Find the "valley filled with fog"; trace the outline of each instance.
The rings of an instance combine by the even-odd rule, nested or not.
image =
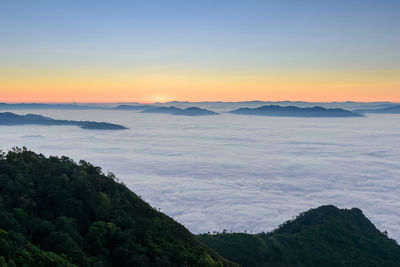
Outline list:
[[[301,212],[325,204],[333,204],[343,208],[358,207],[382,231],[387,230],[390,237],[400,240],[400,115],[372,114],[365,117],[345,118],[292,118],[249,116],[222,113],[216,116],[189,117],[160,114],[145,114],[134,111],[94,110],[35,110],[11,111],[18,114],[34,113],[57,119],[101,121],[120,124],[130,129],[119,131],[88,130],[67,126],[0,126],[1,150],[5,151],[15,146],[23,146],[46,155],[66,155],[77,161],[83,159],[101,167],[104,172],[111,171],[132,190],[153,206],[169,215],[195,233],[228,230],[254,232],[268,231]]]

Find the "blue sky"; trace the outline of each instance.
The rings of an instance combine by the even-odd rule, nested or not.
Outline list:
[[[137,99],[139,89],[154,91],[153,95],[167,95],[175,99],[190,98],[193,94],[170,93],[171,88],[192,89],[189,83],[199,84],[201,75],[206,72],[211,74],[206,77],[207,82],[195,91],[205,90],[200,99],[206,99],[208,93],[224,86],[226,92],[236,82],[221,84],[238,73],[249,73],[256,75],[250,87],[242,89],[249,92],[248,98],[268,98],[271,87],[282,88],[282,99],[294,98],[299,99],[302,95],[289,93],[305,90],[308,81],[316,91],[318,86],[326,86],[327,94],[318,96],[318,100],[335,99],[348,89],[353,93],[343,99],[400,99],[396,91],[400,85],[400,78],[395,78],[400,71],[400,18],[400,1],[354,0],[318,1],[314,0],[294,1],[127,1],[19,1],[0,1],[0,68],[6,79],[0,79],[0,89],[9,93],[0,97],[16,100],[20,99],[19,95],[11,95],[12,90],[23,96],[24,90],[32,92],[38,88],[47,88],[43,95],[52,88],[61,88],[64,83],[77,90],[75,95],[65,95],[69,99],[79,99],[79,93],[88,92],[87,82],[77,81],[75,77],[84,75],[85,71],[92,71],[87,80],[113,72],[116,77],[110,77],[109,86],[102,88],[91,84],[92,93],[101,89],[107,100],[106,91],[116,90],[120,84],[127,85],[118,94],[127,94],[127,88],[134,88],[127,99]],[[176,86],[168,80],[168,88],[161,83],[141,87],[143,82],[118,78],[140,73],[157,73],[152,79],[169,76],[171,71],[175,76]],[[294,72],[306,72],[304,76],[290,84],[284,83],[286,71],[290,77]],[[274,76],[276,71],[280,74],[280,81],[262,80],[266,76]],[[359,94],[364,88],[375,93],[365,97]],[[357,78],[346,78],[346,72],[358,72]],[[79,72],[76,76],[66,78],[66,73]],[[58,77],[57,82],[45,79],[53,75]],[[280,99],[279,92],[277,88],[273,98]],[[41,81],[31,76],[39,72]],[[183,84],[179,82],[181,76],[188,81]],[[316,93],[307,90],[304,95],[308,96]],[[241,84],[250,83],[245,76]],[[319,72],[317,80],[313,81],[315,72]],[[21,84],[15,80],[26,80],[26,84]]]
[[[231,67],[237,65],[242,68],[289,68],[399,68],[400,26],[400,1],[349,1],[3,1],[0,5],[2,12],[0,19],[1,46],[2,65],[15,64],[14,60],[20,58],[19,62],[29,65],[79,64],[112,64],[118,67],[133,66],[137,64],[182,67]],[[54,62],[55,56],[58,62]]]

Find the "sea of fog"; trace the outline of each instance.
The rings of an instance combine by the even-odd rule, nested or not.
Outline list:
[[[7,150],[15,146],[23,146],[46,155],[66,155],[77,161],[83,159],[114,173],[132,190],[153,206],[169,215],[195,233],[227,230],[255,232],[268,231],[305,210],[326,204],[332,204],[345,208],[358,207],[381,230],[387,230],[391,237],[400,240],[400,115],[369,115],[363,118],[288,118],[247,116],[228,114],[205,117],[185,117],[160,114],[144,114],[131,111],[116,111],[22,110],[13,112],[20,114],[35,113],[59,119],[107,121],[124,125],[131,129],[123,131],[101,131],[85,130],[72,126],[0,126],[1,150]]]

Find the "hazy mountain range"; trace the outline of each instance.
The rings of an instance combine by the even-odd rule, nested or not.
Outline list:
[[[64,125],[73,125],[78,126],[83,129],[94,130],[122,130],[127,128],[121,125],[104,122],[82,121],[62,120],[58,120],[43,116],[34,114],[20,115],[9,112],[0,113],[0,125],[43,125],[50,126],[59,125],[57,126]]]
[[[215,112],[210,110],[198,108],[199,107],[191,107],[183,109],[172,106],[168,107],[156,107],[148,109],[141,111],[144,113],[157,113],[174,115],[193,116],[202,116],[213,115],[217,115],[219,114]]]
[[[396,106],[385,107],[387,108],[371,109],[361,109],[355,110],[355,112],[362,113],[368,113],[385,114],[400,114],[400,105],[394,105]]]
[[[142,103],[73,103],[70,104],[66,103],[0,103],[0,110],[23,109],[55,109],[90,110],[94,109],[109,110],[143,110],[158,107],[165,107],[174,106],[180,108],[196,107],[213,110],[214,109],[218,111],[222,110],[226,111],[230,109],[245,108],[245,107],[252,108],[268,105],[290,106],[305,107],[311,107],[318,106],[326,108],[340,108],[350,110],[368,109],[369,110],[389,108],[390,107],[399,105],[398,103],[388,102],[354,102],[350,101],[344,102],[317,102],[295,101],[252,101],[230,102],[222,102],[218,101],[212,102],[197,102],[175,101],[163,103],[140,104]]]
[[[230,113],[244,115],[269,116],[292,117],[361,117],[364,116],[347,110],[337,108],[333,109],[328,109],[320,107],[309,107],[301,108],[293,106],[286,106],[284,107],[276,105],[270,105],[268,106],[263,106],[256,108],[241,108],[228,112]]]

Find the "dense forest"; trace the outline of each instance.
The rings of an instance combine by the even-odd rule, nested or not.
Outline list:
[[[66,157],[47,157],[25,149],[15,149],[0,155],[0,266],[150,266],[227,266],[236,265],[227,261],[201,243],[189,231],[169,217],[155,210],[122,184],[117,182],[113,174],[104,175],[100,168],[82,160],[78,164]]]
[[[221,255],[244,266],[302,266],[306,267],[315,266],[333,267],[348,266],[358,266],[362,267],[373,266],[400,266],[400,246],[393,240],[388,238],[386,234],[381,232],[362,214],[361,210],[354,208],[349,210],[337,208],[333,206],[323,206],[303,213],[293,220],[284,223],[274,231],[270,233],[253,234],[235,233],[231,234],[223,233],[212,235],[205,234],[198,236],[200,240],[217,251]]]
[[[126,187],[112,173],[105,175],[100,169],[85,161],[77,163],[66,157],[46,157],[28,150],[15,148],[7,153],[0,153],[0,267],[13,266],[239,266],[245,266],[400,266],[400,246],[385,234],[380,232],[362,213],[359,209],[342,210],[332,206],[324,206],[304,212],[294,219],[283,224],[272,232],[258,234],[228,233],[195,235],[166,215],[154,209]]]

